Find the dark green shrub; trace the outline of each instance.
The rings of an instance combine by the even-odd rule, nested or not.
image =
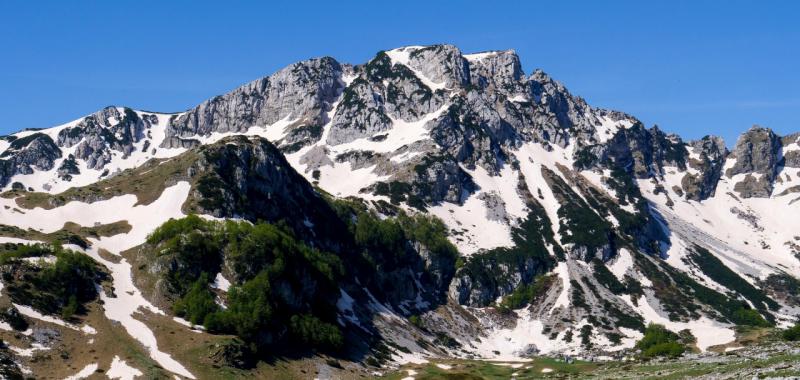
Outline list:
[[[790,341],[800,341],[800,324],[796,324],[796,325],[788,329],[783,331],[782,334],[783,339]]]
[[[680,340],[679,335],[667,329],[662,325],[650,323],[645,330],[643,338],[636,343],[636,348],[642,350],[642,355],[647,358],[659,356],[676,357],[681,355],[686,349],[685,345]]]
[[[740,308],[733,313],[733,321],[738,325],[760,327],[768,327],[772,325],[769,322],[763,318],[759,312],[753,309],[745,308]]]
[[[685,352],[686,348],[685,346],[677,342],[664,342],[649,347],[642,352],[642,356],[649,358],[663,356],[673,358],[677,357],[681,355]]]
[[[2,252],[2,263],[15,266],[22,275],[21,279],[10,276],[2,280],[7,281],[9,295],[16,302],[28,305],[46,314],[56,314],[67,320],[77,313],[85,312],[84,304],[96,298],[97,294],[96,284],[102,281],[106,276],[97,263],[84,254],[64,249],[57,245],[50,246],[38,245],[18,245]],[[55,256],[55,262],[51,263],[44,262],[34,265],[18,259],[30,257],[44,257]]]
[[[331,349],[337,349],[341,347],[343,343],[343,337],[338,327],[332,324],[323,322],[314,316],[305,314],[301,315],[293,315],[290,319],[290,329],[291,333],[305,344],[309,346]]]
[[[188,320],[193,324],[205,324],[206,317],[210,314],[216,312],[219,308],[214,299],[214,295],[208,287],[209,281],[208,274],[204,272],[198,280],[194,282],[187,293],[172,306],[177,315]]]
[[[540,296],[546,293],[555,280],[555,276],[551,275],[542,275],[537,277],[535,281],[528,285],[522,284],[515,289],[511,294],[503,298],[499,307],[511,309],[517,309],[526,306],[536,300]]]
[[[423,328],[421,319],[420,318],[418,315],[413,315],[408,318],[408,319],[410,323],[418,328],[422,329]]]

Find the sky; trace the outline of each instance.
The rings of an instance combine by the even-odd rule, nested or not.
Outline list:
[[[782,135],[800,130],[800,2],[794,1],[455,1],[236,1],[0,1],[0,135],[27,128],[51,127],[79,118],[110,104],[166,113],[180,111],[300,60],[329,55],[344,63],[364,63],[380,51],[406,45],[455,44],[465,53],[515,48],[527,74],[539,67],[593,105],[627,112],[646,123],[691,139],[710,134],[722,136],[731,147],[739,134],[754,124],[770,127]]]

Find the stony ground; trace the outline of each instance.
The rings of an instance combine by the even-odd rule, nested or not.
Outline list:
[[[663,359],[646,361],[633,359],[629,361],[603,362],[576,361],[568,363],[561,358],[536,358],[528,361],[512,362],[495,362],[471,360],[447,360],[422,364],[409,364],[387,374],[383,377],[390,380],[479,379],[582,379],[586,378],[599,379],[758,379],[793,379],[800,378],[800,344],[779,342],[771,342],[720,353],[688,354],[676,359]]]

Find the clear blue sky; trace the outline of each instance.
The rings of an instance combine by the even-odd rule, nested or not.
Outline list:
[[[650,124],[692,139],[708,134],[722,135],[730,146],[741,131],[756,123],[787,133],[800,130],[800,1],[660,1],[647,5],[640,1],[522,1],[518,2],[456,1],[296,1],[275,3],[239,1],[8,1],[0,4],[0,135],[29,127],[48,127],[71,120],[111,104],[157,111],[180,111],[301,59],[328,54],[343,62],[362,63],[381,50],[411,44],[453,43],[466,52],[516,48],[527,74],[540,67],[594,105],[625,111]]]

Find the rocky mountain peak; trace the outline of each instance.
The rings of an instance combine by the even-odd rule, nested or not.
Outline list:
[[[782,140],[783,147],[782,148],[783,163],[783,167],[800,168],[800,133],[795,133],[783,137]]]
[[[731,159],[735,160],[733,164],[725,173],[729,178],[741,174],[746,176],[738,182],[735,189],[744,197],[770,197],[774,181],[777,174],[782,144],[779,136],[770,129],[755,125],[746,132],[740,136],[735,147],[731,153]]]
[[[167,137],[162,144],[163,147],[178,147],[184,145],[180,140],[206,135],[213,132],[226,133],[241,133],[253,126],[268,126],[284,120],[285,124],[282,129],[306,128],[317,127],[327,121],[326,113],[343,86],[342,80],[343,68],[334,58],[324,57],[299,62],[288,66],[271,75],[249,83],[227,94],[210,99],[172,120],[166,132]]]
[[[418,70],[421,74],[435,83],[443,84],[447,88],[451,88],[464,86],[469,83],[469,68],[468,63],[458,48],[452,45],[434,45],[423,47],[407,47],[403,50],[408,53],[408,65],[412,68]],[[400,61],[402,64],[402,57],[397,57]]]
[[[472,85],[484,88],[490,85],[506,93],[511,97],[524,94],[524,90],[519,87],[521,82],[524,78],[524,74],[520,60],[518,56],[514,50],[506,50],[504,51],[493,51],[464,55],[469,63],[471,79]]]

